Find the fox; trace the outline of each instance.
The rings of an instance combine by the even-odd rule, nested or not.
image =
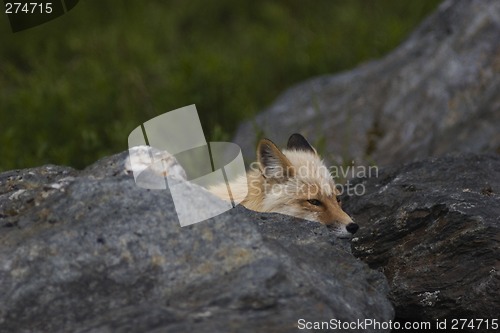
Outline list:
[[[290,136],[286,148],[281,150],[271,140],[264,138],[259,141],[256,153],[257,161],[251,164],[251,169],[246,174],[239,177],[229,183],[230,193],[227,189],[227,184],[223,183],[207,188],[211,193],[225,200],[239,202],[248,209],[259,212],[275,212],[325,224],[338,238],[350,238],[358,231],[359,227],[347,213],[341,208],[340,194],[329,171],[315,149],[301,134],[295,133]]]

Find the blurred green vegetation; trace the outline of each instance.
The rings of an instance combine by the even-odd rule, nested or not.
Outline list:
[[[127,137],[131,130],[150,118],[189,104],[196,104],[208,141],[229,140],[240,122],[251,117],[268,105],[285,89],[302,80],[351,68],[364,61],[382,56],[397,46],[420,21],[437,7],[439,0],[406,1],[394,0],[367,1],[363,0],[340,1],[326,0],[232,1],[228,0],[212,1],[155,1],[83,0],[67,14],[43,25],[13,34],[6,18],[0,25],[1,46],[0,51],[0,170],[29,167],[48,163],[63,164],[81,168],[104,156],[127,149]]]

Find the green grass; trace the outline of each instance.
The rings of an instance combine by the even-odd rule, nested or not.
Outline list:
[[[439,1],[360,0],[348,1],[319,0],[313,1],[199,1],[154,1],[82,0],[72,11],[61,17],[35,28],[12,34],[6,18],[0,24],[1,47],[0,52],[0,170],[29,167],[48,163],[63,164],[81,168],[104,156],[127,149],[127,138],[130,131],[148,119],[185,105],[196,104],[208,141],[229,140],[240,122],[251,117],[268,105],[289,86],[314,76],[333,73],[351,68],[364,61],[382,56],[398,45],[425,16],[435,9]]]

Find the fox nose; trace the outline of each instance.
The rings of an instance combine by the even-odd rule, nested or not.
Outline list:
[[[354,234],[356,233],[359,228],[359,225],[355,223],[349,223],[346,227],[346,229],[349,233]]]

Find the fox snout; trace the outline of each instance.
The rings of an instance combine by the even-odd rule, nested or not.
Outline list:
[[[334,221],[326,223],[327,227],[332,230],[333,230],[335,234],[342,238],[349,238],[353,236],[359,229],[359,225],[358,224],[354,222],[349,217],[349,220],[345,222],[343,221]]]
[[[241,203],[247,208],[262,212],[277,212],[324,224],[337,236],[341,238],[350,238],[358,231],[359,227],[348,214],[343,211],[341,207],[340,193],[337,188],[330,172],[317,152],[303,136],[297,133],[291,135],[288,141],[286,149],[282,151],[271,141],[267,139],[260,140],[257,149],[257,168],[247,172],[248,193]],[[235,183],[231,188],[247,188],[247,184],[241,185]],[[222,184],[222,192],[227,194],[227,185]]]
[[[349,233],[354,234],[356,233],[359,228],[359,225],[353,222],[349,223],[346,227],[346,229]]]
[[[318,215],[318,221],[324,224],[336,234],[341,237],[350,237],[356,233],[359,229],[359,225],[353,221],[353,219],[342,209],[341,202],[337,196],[337,200],[327,200],[325,197],[322,201],[322,206],[317,208],[322,208]]]
[[[345,229],[349,232],[354,235],[359,228],[359,225],[355,224],[357,223],[352,222],[347,225],[346,225]]]

